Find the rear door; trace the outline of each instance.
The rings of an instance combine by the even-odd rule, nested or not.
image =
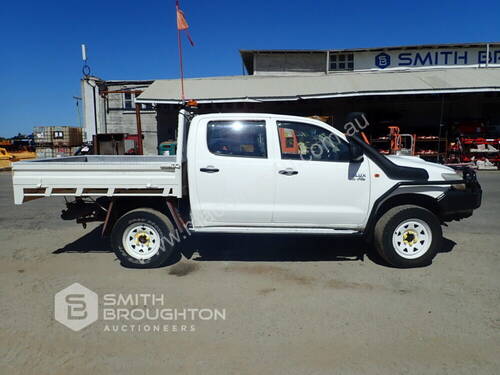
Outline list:
[[[269,158],[268,126],[269,120],[265,118],[234,117],[230,118],[224,116],[219,120],[202,119],[196,127],[195,167],[190,174],[190,178],[194,174],[195,187],[196,191],[192,198],[192,211],[195,226],[265,226],[271,223],[273,210],[275,187],[275,180],[273,160]]]
[[[366,159],[362,162],[349,162],[350,156],[348,143],[325,124],[316,122],[277,120],[274,125],[279,138],[280,155],[275,167],[276,183],[276,194],[273,224],[277,226],[289,226],[349,229],[361,227],[368,213],[370,183],[369,164]]]

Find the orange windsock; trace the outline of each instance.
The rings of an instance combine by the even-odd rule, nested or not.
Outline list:
[[[178,30],[185,30],[189,28],[189,26],[186,20],[183,12],[178,7],[177,10],[177,26]]]
[[[194,43],[190,35],[188,28],[189,28],[189,24],[187,22],[183,12],[179,7],[178,2],[176,6],[177,22],[177,29],[180,31],[186,30],[186,35],[191,45],[194,46]]]

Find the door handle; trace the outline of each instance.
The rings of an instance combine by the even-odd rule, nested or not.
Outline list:
[[[288,176],[297,175],[298,173],[298,171],[290,169],[290,168],[287,169],[278,171],[280,172],[278,173],[284,175]]]
[[[212,166],[208,166],[204,168],[200,168],[201,173],[202,172],[209,173],[214,173],[219,172],[219,169]]]

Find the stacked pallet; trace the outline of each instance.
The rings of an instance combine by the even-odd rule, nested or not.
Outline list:
[[[50,158],[55,157],[70,156],[74,154],[83,141],[82,134],[82,129],[77,127],[63,126],[42,126],[38,127],[35,127],[33,132],[36,149],[37,158]]]

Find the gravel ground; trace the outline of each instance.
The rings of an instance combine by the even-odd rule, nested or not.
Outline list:
[[[323,237],[219,236],[193,238],[186,242],[183,256],[170,266],[151,271],[122,268],[106,242],[100,240],[98,225],[91,225],[85,230],[72,222],[61,221],[58,214],[64,203],[59,199],[42,199],[14,207],[9,173],[0,173],[0,315],[0,374],[105,374],[120,373],[289,374],[500,374],[500,256],[500,173],[490,172],[478,175],[484,190],[483,205],[472,218],[451,224],[443,230],[446,238],[442,251],[429,267],[406,270],[390,268],[368,257],[359,257],[365,248],[359,241],[330,239]],[[174,321],[166,322],[168,332],[132,332],[131,324],[142,327],[141,323],[121,320],[112,324],[102,319],[76,333],[54,320],[54,294],[75,281],[100,294],[152,293],[165,296],[165,306],[172,308],[205,308],[225,310],[225,319]],[[188,331],[182,331],[181,325],[188,325]]]

